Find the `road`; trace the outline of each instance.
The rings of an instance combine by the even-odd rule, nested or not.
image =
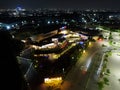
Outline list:
[[[92,42],[94,43],[90,44],[92,45],[88,47],[85,54],[84,52],[83,54],[77,62],[76,64],[70,71],[67,75],[61,87],[61,90],[85,90],[87,83],[89,79],[89,77],[91,73],[90,73],[93,67],[96,62],[95,63],[95,59],[93,59],[100,49],[98,46],[99,46],[98,43],[94,42],[96,43]],[[82,69],[81,71],[81,66],[86,66],[87,68],[87,72],[85,73],[83,73]]]

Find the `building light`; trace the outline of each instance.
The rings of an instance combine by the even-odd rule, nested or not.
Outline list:
[[[50,21],[48,21],[47,24],[50,24]]]
[[[44,79],[44,83],[50,83],[48,84],[55,83],[53,84],[57,83],[61,83],[62,81],[62,77],[57,77],[53,78],[46,78]]]
[[[8,24],[6,27],[7,30],[10,30],[11,28]]]

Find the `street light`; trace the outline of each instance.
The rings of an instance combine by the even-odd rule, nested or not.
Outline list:
[[[91,42],[89,42],[89,45],[91,45]]]
[[[87,51],[83,50],[83,54],[84,53]]]

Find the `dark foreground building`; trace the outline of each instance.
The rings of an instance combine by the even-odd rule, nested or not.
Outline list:
[[[1,30],[0,33],[0,61],[1,59],[0,64],[0,72],[1,70],[0,74],[1,72],[0,76],[1,88],[5,90],[29,90],[27,84],[24,79],[20,69],[19,70],[19,65],[18,65],[16,57],[19,53],[22,48],[23,47],[18,47],[23,45],[22,44],[20,41],[13,39],[11,35],[8,33],[10,32],[4,31]]]

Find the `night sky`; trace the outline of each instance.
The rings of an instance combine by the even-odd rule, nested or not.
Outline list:
[[[61,8],[65,9],[64,8],[68,9],[69,8],[73,8],[88,9],[86,8],[101,9],[105,8],[112,9],[120,9],[120,0],[0,0],[0,7],[1,9],[6,8],[17,8],[15,7],[20,6],[27,9],[32,8],[30,9],[43,8]]]

